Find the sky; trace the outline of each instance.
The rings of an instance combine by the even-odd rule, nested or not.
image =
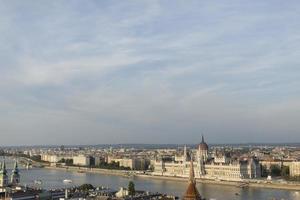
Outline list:
[[[279,0],[225,1],[128,0],[120,1],[66,0],[36,1],[0,0],[0,145],[22,145],[146,143],[191,144],[200,143],[202,133],[208,143],[288,142],[300,142],[300,2],[296,0],[286,1]]]

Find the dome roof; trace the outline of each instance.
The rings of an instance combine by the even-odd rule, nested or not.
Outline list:
[[[208,150],[208,145],[204,142],[205,143],[200,143],[199,145],[199,149],[202,150]]]
[[[202,140],[200,144],[199,145],[199,149],[202,150],[208,150],[208,145],[205,143],[204,138],[202,135]]]

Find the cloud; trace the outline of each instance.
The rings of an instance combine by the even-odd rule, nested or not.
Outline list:
[[[284,130],[289,137],[297,140],[300,128],[296,122],[299,96],[299,50],[300,36],[298,2],[284,3],[252,1],[245,4],[234,1],[224,3],[202,2],[194,1],[189,4],[176,1],[171,4],[160,1],[101,2],[95,1],[84,2],[76,1],[69,3],[52,1],[45,3],[10,1],[2,4],[0,8],[0,93],[0,111],[2,144],[53,144],[59,140],[59,144],[94,143],[149,142],[154,143],[194,143],[203,132],[211,142],[285,141]]]

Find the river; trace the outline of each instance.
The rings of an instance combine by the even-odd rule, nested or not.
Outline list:
[[[71,185],[65,185],[63,182],[64,179],[69,179],[73,181],[72,185],[80,185],[85,183],[89,183],[95,186],[108,186],[109,188],[117,190],[121,187],[127,187],[128,183],[131,179],[123,177],[119,176],[88,173],[81,173],[61,170],[37,168],[27,170],[22,168],[20,169],[21,179],[21,183],[30,186],[34,186],[34,180],[41,180],[42,184],[41,187],[48,189],[55,188],[68,187]],[[281,200],[283,199],[288,200],[300,200],[300,191],[280,190],[276,189],[256,188],[239,188],[231,186],[208,184],[202,184],[196,184],[201,195],[207,199],[226,200],[274,200],[272,199]],[[136,177],[132,179],[134,182],[137,190],[145,190],[147,191],[165,193],[174,195],[181,197],[187,187],[187,183],[167,180],[160,180]],[[12,168],[12,160],[7,160],[8,168]],[[12,170],[8,170],[9,175]]]

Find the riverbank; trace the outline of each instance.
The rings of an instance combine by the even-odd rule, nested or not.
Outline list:
[[[49,166],[44,163],[34,162],[43,166],[44,168],[49,169],[61,170],[77,172],[82,173],[94,173],[105,174],[109,175],[120,176],[128,178],[137,177],[137,178],[154,179],[164,180],[171,181],[177,181],[186,182],[188,178],[180,177],[161,176],[145,174],[141,172],[134,171],[128,170],[114,170],[110,169],[92,168],[83,167],[75,166]],[[264,180],[247,180],[246,184],[245,183],[246,180],[240,181],[219,180],[205,179],[197,179],[196,181],[200,183],[209,184],[225,185],[237,187],[247,187],[268,188],[272,189],[293,190],[300,191],[300,182],[290,183],[282,183],[273,181],[271,182],[267,182]]]
[[[113,170],[107,169],[91,168],[71,166],[58,167],[50,166],[45,166],[46,169],[50,169],[70,171],[81,173],[97,173],[111,175],[120,176],[128,178],[133,178],[133,177],[145,179],[155,179],[171,181],[177,181],[186,182],[188,178],[180,177],[176,177],[160,176],[150,175],[139,173],[133,171],[121,170]],[[209,184],[226,185],[236,187],[247,187],[268,188],[272,189],[293,190],[300,191],[300,183],[287,183],[269,182],[267,183],[262,181],[258,183],[251,180],[251,181],[244,182],[246,181],[235,181],[203,179],[197,179],[196,181],[199,183]]]
[[[300,191],[300,183],[291,184],[283,183],[263,183],[247,182],[247,184],[246,185],[244,181],[223,181],[219,180],[203,179],[196,179],[197,184],[198,183],[211,184],[225,185],[237,187],[254,187],[265,188],[276,189],[289,190],[293,190]],[[187,178],[179,177],[172,177],[160,176],[146,175],[142,175],[140,174],[135,176],[142,178],[149,178],[162,180],[175,181],[182,181],[186,182],[188,180]]]
[[[76,172],[81,173],[96,173],[112,175],[118,176],[129,177],[133,176],[133,172],[132,171],[122,170],[113,170],[109,169],[93,168],[80,167],[74,166],[54,167],[56,166],[44,166],[45,169],[51,169],[60,170]]]

